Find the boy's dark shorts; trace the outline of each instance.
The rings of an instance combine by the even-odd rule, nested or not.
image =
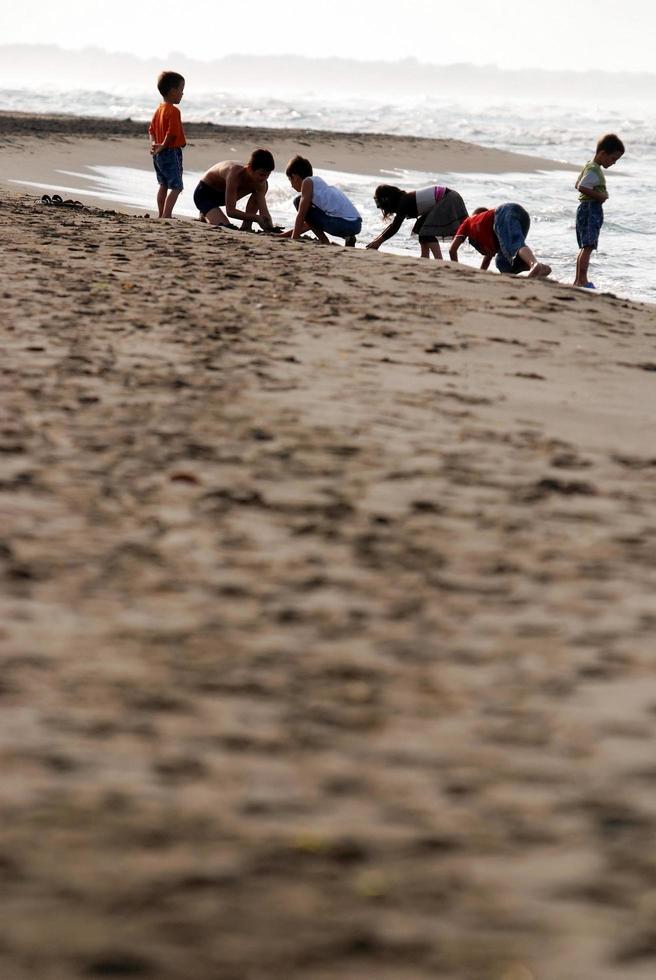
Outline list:
[[[210,211],[218,207],[225,206],[225,192],[212,187],[201,180],[198,184],[194,192],[194,202],[200,213],[204,216]]]
[[[183,157],[181,148],[167,148],[153,156],[153,163],[159,185],[165,187],[170,190],[183,190],[183,185],[182,175],[183,173]]]
[[[347,239],[360,233],[362,228],[362,218],[347,219],[331,215],[312,204],[308,210],[306,217],[307,224],[335,237]],[[294,206],[298,211],[300,199],[300,194],[293,200]]]
[[[576,221],[576,227],[577,241],[579,248],[588,248],[597,249],[600,231],[604,220],[603,207],[600,202],[590,200],[580,202],[577,210]]]
[[[528,266],[518,255],[519,250],[526,245],[526,239],[530,226],[530,217],[523,207],[514,203],[508,203],[495,208],[494,231],[499,244],[499,251],[496,256],[495,262],[499,272],[515,274],[526,270]]]

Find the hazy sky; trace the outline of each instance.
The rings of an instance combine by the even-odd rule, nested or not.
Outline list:
[[[295,53],[319,57],[342,55],[351,58],[388,60],[409,57],[442,65],[463,61],[509,68],[589,69],[655,71],[654,38],[656,31],[656,5],[649,0],[543,0],[542,4],[529,0],[457,0],[453,4],[442,0],[278,0],[56,0],[31,0],[28,4],[3,1],[1,43],[52,43],[71,48],[93,45],[143,56],[165,56],[174,50],[202,60],[234,53],[271,54]]]

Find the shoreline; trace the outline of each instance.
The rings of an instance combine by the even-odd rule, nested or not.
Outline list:
[[[400,156],[408,155],[415,160],[428,161],[432,155],[445,157],[449,162],[457,161],[459,172],[476,172],[479,168],[487,173],[518,172],[534,172],[540,170],[576,170],[576,165],[543,157],[496,149],[460,140],[427,138],[421,136],[299,128],[284,128],[222,125],[204,122],[186,122],[182,117],[188,140],[215,140],[224,144],[244,144],[250,147],[262,145],[305,146],[310,138],[324,154],[326,145],[332,147],[337,143],[349,143],[356,156],[382,150],[389,155],[389,165],[394,169]],[[10,143],[19,138],[82,137],[147,139],[148,121],[62,114],[42,114],[2,111],[0,115],[0,139],[8,135]],[[354,173],[372,173],[370,167],[365,170],[342,167]]]
[[[184,122],[188,143],[185,152],[185,169],[202,172],[219,159],[247,159],[255,145],[268,145],[275,157],[277,170],[283,170],[288,160],[298,152],[308,154],[316,168],[391,179],[395,176],[402,180],[404,170],[447,175],[454,173],[495,173],[576,170],[574,166],[556,161],[496,150],[456,140],[440,140],[380,134],[342,133],[319,130],[240,127]],[[0,145],[3,157],[3,172],[0,178],[0,186],[15,190],[10,180],[17,178],[36,183],[57,184],[56,171],[79,172],[94,166],[125,166],[140,169],[152,169],[148,152],[147,123],[76,116],[0,112]],[[80,194],[80,200],[95,206],[100,198]],[[122,205],[129,213],[143,208]]]

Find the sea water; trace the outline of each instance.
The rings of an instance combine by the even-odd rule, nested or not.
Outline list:
[[[432,96],[379,100],[361,97],[331,99],[323,95],[260,97],[219,91],[186,97],[182,107],[185,120],[252,126],[386,133],[466,140],[495,148],[531,154],[580,166],[593,156],[596,139],[604,132],[616,131],[626,143],[627,155],[606,174],[610,195],[598,252],[591,262],[591,277],[599,289],[656,303],[656,264],[652,255],[656,236],[656,112],[646,103],[589,105],[562,100],[537,105],[528,100],[460,99]],[[376,183],[391,182],[410,190],[436,181],[460,191],[469,209],[515,201],[527,208],[532,220],[529,242],[538,256],[552,265],[556,279],[572,281],[577,250],[575,228],[577,197],[573,184],[576,175],[568,170],[491,174],[420,172],[408,169],[360,175],[332,172],[323,175],[344,189],[363,215],[362,243],[378,235],[384,224],[371,196]],[[37,91],[5,89],[0,96],[0,109],[39,112],[66,110],[72,114],[93,115],[149,121],[154,107],[151,92]],[[154,177],[148,161],[142,170],[117,167],[94,167],[79,173],[60,173],[52,185],[35,185],[35,189],[58,191],[72,196],[82,192],[152,211]],[[285,177],[278,172],[272,176],[269,198],[273,219],[287,226],[293,221],[292,192]],[[418,242],[410,236],[411,221],[382,249],[418,254]],[[196,214],[191,195],[199,174],[186,171],[186,188],[175,210],[181,214]],[[476,266],[479,258],[467,245],[460,252],[463,261]]]

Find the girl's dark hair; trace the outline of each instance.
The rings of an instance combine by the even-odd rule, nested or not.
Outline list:
[[[299,155],[295,155],[289,162],[286,169],[286,175],[289,179],[293,175],[299,176],[302,180],[313,175],[313,169],[309,160]]]
[[[374,200],[378,208],[382,210],[384,218],[388,218],[392,215],[397,213],[406,192],[393,185],[379,185],[374,192]]]
[[[252,152],[248,165],[252,171],[257,170],[262,170],[271,173],[275,168],[275,163],[272,153],[267,149],[258,148]]]
[[[165,98],[171,90],[179,87],[185,80],[183,76],[176,72],[168,70],[165,70],[158,75],[157,87],[161,95]]]

